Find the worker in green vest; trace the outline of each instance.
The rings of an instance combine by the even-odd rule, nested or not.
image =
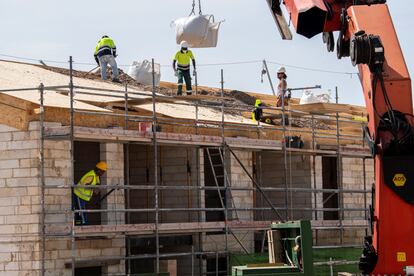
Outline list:
[[[114,42],[111,38],[106,35],[104,35],[99,41],[95,49],[94,56],[95,60],[101,69],[101,76],[102,80],[106,80],[107,76],[106,75],[107,66],[109,65],[112,70],[112,82],[120,82],[118,78],[119,73],[116,60],[115,59],[117,56],[116,50],[116,46]]]
[[[196,63],[195,58],[191,50],[188,49],[190,45],[186,41],[182,41],[180,45],[181,47],[180,51],[178,51],[174,57],[173,62],[173,67],[176,77],[178,77],[178,88],[177,95],[181,97],[182,93],[183,82],[185,79],[186,87],[186,91],[187,95],[192,95],[192,87],[190,69],[191,64],[191,60],[194,68],[193,76],[196,76]]]
[[[102,161],[96,164],[96,168],[86,173],[80,180],[77,185],[73,190],[73,202],[72,207],[73,205],[74,210],[79,210],[81,211],[86,209],[86,205],[92,198],[94,193],[94,189],[88,188],[88,186],[95,186],[100,184],[100,178],[107,170],[107,164]],[[83,212],[75,212],[75,225],[88,225],[87,213]]]

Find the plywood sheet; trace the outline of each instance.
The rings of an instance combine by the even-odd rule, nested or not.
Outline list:
[[[53,91],[44,91],[44,106],[47,107],[65,108],[68,109],[70,108],[70,97],[63,95]],[[40,105],[40,95],[38,90],[32,90],[34,91],[12,92],[4,92],[3,94],[11,96],[15,98],[27,101],[35,104]],[[108,110],[75,100],[74,103],[74,108],[79,110],[108,112]]]
[[[186,119],[195,120],[196,116],[196,109],[194,106],[180,105],[179,102],[174,103],[156,103],[156,113],[175,118],[179,118]],[[207,121],[222,122],[222,115],[221,110],[217,109],[202,107],[198,107],[198,119],[201,120]],[[234,123],[239,123],[255,125],[256,124],[249,119],[242,116],[237,115],[225,114],[224,118],[225,122]],[[141,109],[152,112],[153,108],[152,104],[143,104],[139,105],[134,105],[135,108]],[[186,103],[185,101],[180,103]]]
[[[0,60],[0,89],[12,89],[37,87],[42,83],[46,86],[63,86],[69,84],[69,77],[66,75],[48,70],[34,65]],[[75,86],[87,87],[91,87],[99,89],[124,91],[123,85],[119,84],[115,84],[110,81],[94,80],[76,77],[72,79]],[[104,95],[89,95],[77,93],[75,95],[75,99],[91,102],[110,102],[119,101],[121,98],[111,97],[111,96],[123,94],[112,92],[96,92],[94,93],[106,94]],[[129,87],[129,92],[138,92],[146,94],[151,98],[151,92],[141,90],[133,87]],[[144,95],[131,95],[135,98],[144,99],[148,97]],[[80,90],[79,91],[93,92],[94,91]]]

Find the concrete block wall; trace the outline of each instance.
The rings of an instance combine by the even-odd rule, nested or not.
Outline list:
[[[196,153],[196,148],[171,147],[161,146],[158,150],[158,182],[160,186],[195,186],[197,182]],[[143,145],[131,145],[129,150],[130,175],[130,184],[135,185],[154,186],[154,156],[152,147]],[[180,189],[172,190],[159,190],[159,208],[196,208],[198,204],[198,200],[197,191],[192,189],[184,190]],[[154,208],[154,190],[129,190],[131,199],[130,204],[130,208],[141,209]],[[167,211],[160,214],[160,223],[190,222],[197,221],[197,213],[193,212]],[[153,223],[155,217],[154,212],[136,212],[131,215],[131,223]]]
[[[196,149],[187,147],[160,147],[160,186],[186,186],[190,187],[196,185],[196,181],[197,173],[195,165]],[[197,190],[190,190],[168,190],[160,192],[160,208],[197,208]],[[175,211],[173,212],[164,212],[161,216],[161,222],[169,223],[178,222],[188,222],[197,221],[197,212],[181,212]]]
[[[342,169],[341,173],[342,177],[342,185],[344,190],[364,190],[364,172],[363,160],[360,158],[347,158],[343,157],[341,165]],[[340,244],[340,230],[318,230],[315,239],[319,245],[325,245]],[[364,193],[342,193],[343,208],[353,208],[364,209]],[[358,244],[362,242],[366,233],[364,229],[348,229],[343,230],[343,243],[348,244]],[[365,213],[362,211],[345,211],[343,224],[347,225],[354,224],[364,224]],[[374,163],[373,159],[365,159],[366,183],[366,189],[369,190],[374,182]],[[317,156],[315,159],[316,188],[322,189],[323,185],[322,174],[322,157]],[[317,193],[316,204],[317,208],[323,208],[323,200],[322,193]],[[318,220],[323,220],[323,212],[319,210],[317,217]],[[367,204],[371,204],[371,194],[366,195]]]
[[[45,141],[45,146],[46,150],[45,155],[46,160],[50,160],[50,167],[47,167],[48,174],[46,174],[46,185],[70,185],[69,181],[70,169],[70,145],[68,141]],[[91,260],[102,257],[109,256],[117,257],[125,255],[125,239],[121,237],[107,238],[88,240],[76,240],[75,245],[75,255],[78,260]],[[46,260],[45,264],[48,275],[71,275],[71,269],[65,269],[65,264],[71,263],[72,249],[72,243],[70,237],[59,239],[47,239],[45,249]],[[60,211],[66,211],[66,215],[60,214],[55,214],[47,215],[45,220],[46,226],[65,225],[69,230],[72,224],[71,203],[71,190],[63,188],[57,188],[53,189],[46,189],[46,208],[47,212]],[[119,144],[105,143],[101,145],[101,160],[108,162],[108,171],[101,179],[101,185],[123,185],[123,163],[124,159],[123,154],[123,146]],[[124,202],[123,190],[118,190],[111,194],[104,202],[102,208],[114,209],[116,207],[122,210]],[[124,224],[124,213],[109,212],[102,215],[103,219],[101,224]],[[120,264],[107,266],[102,267],[104,272],[117,273],[124,273],[125,269],[125,265],[122,261]],[[101,190],[101,195],[105,194],[105,190]]]
[[[298,155],[288,155],[287,161],[288,173],[285,177],[284,161],[284,157],[282,153],[264,151],[257,154],[256,165],[262,187],[285,188],[285,178],[287,179],[288,187],[293,188],[312,188],[312,169],[310,157]],[[312,208],[312,194],[305,192],[293,192],[289,191],[287,195],[287,200],[289,208]],[[285,208],[286,195],[285,191],[267,191],[266,194],[272,202],[273,205],[278,208]],[[312,219],[312,212],[302,210],[288,211],[288,219]],[[255,214],[255,220],[279,220],[273,211],[257,211]],[[256,192],[256,206],[269,208],[269,206],[263,198],[260,192]],[[286,215],[286,211],[281,210],[280,215]]]
[[[0,267],[0,275],[40,275],[41,261],[41,231],[40,227],[42,218],[41,201],[40,150],[40,129],[38,121],[29,124],[28,131],[20,131],[0,124]],[[70,145],[68,141],[57,141],[45,140],[45,164],[44,168],[45,178],[45,208],[47,213],[44,218],[47,231],[53,231],[53,227],[59,226],[68,230],[72,224],[71,207],[71,190],[63,187],[71,184],[69,179],[70,173],[70,158],[69,151]],[[46,275],[71,275],[71,270],[65,268],[65,263],[70,262],[72,253],[70,238],[53,239],[48,237],[45,242],[45,261]],[[123,239],[108,239],[102,240],[76,241],[76,256],[85,258],[103,256],[122,256],[125,252],[125,243]],[[116,171],[107,173],[112,180],[123,184],[123,151],[118,152],[119,158],[113,158],[109,156],[109,152],[114,153],[120,150],[112,145],[106,145],[103,156],[113,167],[118,166]],[[104,268],[107,273],[123,273],[125,265],[121,264]],[[117,201],[120,197],[119,204],[123,204],[123,195],[119,195]],[[113,196],[108,198],[109,204],[115,200]],[[57,124],[46,124],[51,127]],[[55,189],[51,186],[60,186]],[[108,223],[112,222],[109,218]]]
[[[373,184],[375,180],[374,163],[374,159],[366,159],[364,164],[363,160],[359,158],[343,158],[342,163],[343,188],[349,190],[351,189],[364,190],[364,165],[365,167],[365,184],[367,190],[371,190]],[[369,193],[365,195],[362,193],[345,193],[343,196],[343,200],[344,208],[356,208],[365,209],[365,200],[368,207],[371,203],[371,194]],[[344,242],[349,243],[360,241],[361,244],[366,233],[364,229],[347,229],[344,233]],[[365,211],[344,211],[344,219],[358,223],[362,223],[365,216]]]
[[[40,208],[40,190],[38,174],[39,154],[38,150],[39,146],[39,132],[32,126],[25,132],[2,125],[0,125],[0,275],[39,275],[40,261],[40,243],[39,230],[40,218],[39,214]]]

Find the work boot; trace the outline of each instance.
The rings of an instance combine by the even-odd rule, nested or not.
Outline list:
[[[177,96],[182,96],[182,85],[178,85]]]
[[[118,79],[116,78],[111,80],[113,81],[112,82],[116,83],[120,83],[122,82]]]
[[[192,95],[192,91],[190,90],[191,91],[186,91],[187,96],[191,96]]]

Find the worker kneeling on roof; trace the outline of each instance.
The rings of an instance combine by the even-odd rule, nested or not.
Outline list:
[[[180,45],[181,46],[181,50],[177,52],[174,58],[173,63],[173,67],[176,77],[178,77],[178,88],[177,95],[181,96],[182,94],[183,81],[185,80],[186,85],[186,89],[187,95],[192,95],[192,87],[190,69],[190,62],[192,61],[194,69],[193,75],[196,76],[196,63],[195,58],[191,50],[187,49],[190,47],[186,41],[182,41]]]
[[[73,198],[72,196],[73,201],[72,208],[75,210],[79,210],[82,212],[75,212],[75,225],[88,225],[87,213],[81,211],[86,210],[86,203],[92,199],[94,192],[94,188],[88,188],[88,186],[95,186],[100,184],[100,178],[107,170],[107,164],[101,161],[96,165],[95,169],[88,172],[83,176],[77,185],[73,190]]]
[[[263,113],[262,105],[263,105],[260,99],[256,99],[255,103],[255,107],[252,112],[252,120],[261,122],[259,121],[262,119]]]
[[[98,43],[95,50],[94,56],[95,60],[101,69],[101,76],[102,80],[107,80],[106,72],[108,64],[109,64],[112,70],[112,82],[119,82],[118,77],[119,74],[117,64],[115,58],[117,57],[116,50],[116,46],[113,40],[106,35],[104,35]]]

